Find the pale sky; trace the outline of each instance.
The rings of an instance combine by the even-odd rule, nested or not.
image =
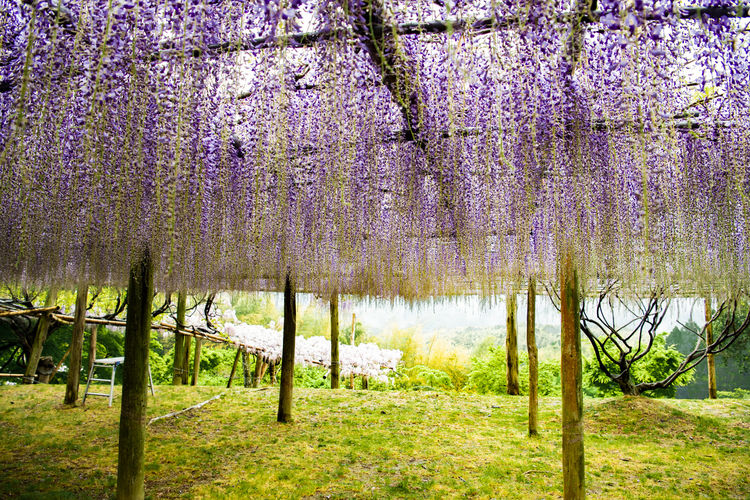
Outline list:
[[[398,300],[393,302],[382,299],[359,299],[349,296],[341,296],[340,301],[340,325],[350,324],[352,313],[356,314],[357,321],[361,322],[366,331],[376,334],[398,327],[402,329],[419,327],[423,333],[428,334],[443,331],[447,332],[472,327],[484,328],[504,325],[506,320],[505,297],[499,296],[492,302],[473,296],[439,300],[412,305]],[[703,299],[682,299],[673,299],[659,331],[671,331],[680,321],[684,323],[691,319],[700,325],[704,322]],[[536,325],[560,325],[559,313],[546,295],[538,295],[536,305]],[[298,294],[297,303],[299,309],[307,307],[314,300],[323,311],[327,309],[327,304],[317,299],[311,294]],[[526,324],[526,295],[519,295],[517,300],[518,304],[518,324]],[[283,293],[272,294],[278,310],[283,310]],[[617,321],[624,321],[627,316],[626,311],[617,311],[616,315]]]

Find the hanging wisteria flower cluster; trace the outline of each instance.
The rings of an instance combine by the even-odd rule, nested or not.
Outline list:
[[[634,284],[743,286],[750,277],[750,251],[747,238],[750,213],[750,35],[747,5],[736,2],[509,0],[448,1],[342,0],[205,1],[201,0],[0,0],[0,275],[6,280],[27,283],[125,283],[131,256],[145,244],[156,258],[156,285],[163,289],[279,289],[288,273],[302,290],[414,297],[472,289],[486,294],[530,276],[553,278],[562,255],[573,255],[584,280],[615,278]]]
[[[339,349],[339,364],[341,376],[366,376],[374,379],[387,376],[388,372],[396,369],[403,353],[399,350],[383,349],[372,343],[364,343],[356,345],[340,344]],[[280,363],[282,355],[282,344],[283,336],[281,332],[263,327],[259,325],[240,324],[226,324],[226,333],[233,341],[250,347],[251,352],[267,363]],[[321,336],[315,336],[308,338],[297,336],[295,342],[295,364],[302,364],[320,366],[331,368],[331,341]]]

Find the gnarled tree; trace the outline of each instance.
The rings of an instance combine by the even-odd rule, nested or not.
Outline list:
[[[712,315],[707,315],[704,326],[691,331],[695,334],[695,347],[668,375],[657,381],[639,381],[634,378],[634,365],[645,358],[651,350],[659,333],[659,329],[669,307],[670,300],[661,289],[652,291],[646,299],[621,294],[621,290],[614,284],[610,284],[599,292],[594,307],[581,301],[581,330],[591,343],[599,369],[620,387],[623,394],[638,395],[646,391],[669,388],[682,375],[690,371],[710,355],[719,353],[730,347],[736,339],[745,333],[750,325],[750,311],[741,318],[737,318],[739,299],[738,293],[722,302]],[[729,318],[718,331],[713,331],[717,321],[724,313]],[[617,309],[627,312],[627,319],[618,318]]]

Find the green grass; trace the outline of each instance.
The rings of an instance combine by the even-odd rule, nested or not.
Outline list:
[[[277,389],[256,391],[235,387],[206,407],[149,425],[146,447],[146,490],[151,498],[444,498],[553,498],[561,496],[560,399],[543,397],[540,404],[541,437],[531,440],[526,435],[527,399],[432,392],[381,392],[296,389],[293,424],[276,424]],[[750,402],[735,400],[703,401],[652,400],[643,398],[586,399],[586,489],[591,498],[750,498]],[[64,386],[0,386],[0,498],[110,498],[115,488],[119,407],[108,408],[105,398],[90,399],[85,408],[62,408]],[[224,391],[217,387],[158,387],[156,399],[149,399],[148,417],[162,415],[200,402]]]

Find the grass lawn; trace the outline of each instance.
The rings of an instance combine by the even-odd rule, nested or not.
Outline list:
[[[295,389],[294,424],[275,423],[278,389],[254,390],[238,387],[200,409],[150,424],[146,446],[146,492],[151,498],[456,498],[556,498],[562,495],[560,412],[559,398],[542,398],[540,405],[540,437],[530,440],[526,435],[527,398],[429,392],[389,392]],[[750,498],[750,401],[725,400],[709,401],[650,400],[644,398],[586,399],[586,490],[592,498]],[[108,498],[115,492],[119,399],[111,409],[104,398],[90,398],[85,407],[61,408],[65,386],[0,386],[0,498]],[[223,388],[158,386],[156,399],[149,398],[148,417],[166,414],[225,392]]]

